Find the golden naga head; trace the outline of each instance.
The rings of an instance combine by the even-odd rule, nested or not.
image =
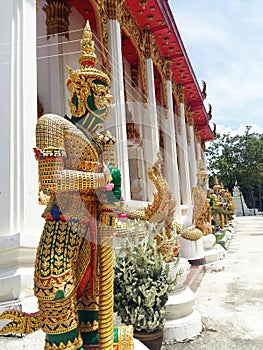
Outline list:
[[[109,90],[110,86],[110,79],[107,74],[95,68],[97,61],[91,29],[88,21],[87,21],[81,42],[81,52],[79,60],[81,67],[76,70],[67,67],[69,74],[66,84],[71,97],[68,101],[72,115],[72,121],[79,124],[93,134],[100,129],[105,121],[109,118],[111,106],[112,97]]]

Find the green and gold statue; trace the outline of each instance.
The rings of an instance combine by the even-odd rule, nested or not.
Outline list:
[[[14,310],[5,312],[1,317],[13,320],[2,329],[0,333],[29,333],[41,328],[46,333],[45,350],[68,349],[83,349],[128,350],[133,348],[132,326],[113,329],[113,254],[112,243],[116,218],[114,212],[120,196],[119,187],[114,195],[111,172],[115,173],[116,186],[120,186],[120,176],[117,171],[114,149],[115,138],[108,132],[101,132],[104,121],[109,117],[112,97],[109,92],[110,80],[108,76],[94,67],[97,61],[89,23],[87,23],[81,43],[80,68],[76,70],[68,68],[69,74],[66,84],[71,96],[69,102],[72,118],[65,118],[52,114],[46,114],[39,118],[36,128],[36,144],[35,153],[39,168],[39,182],[42,190],[49,194],[49,201],[43,215],[45,222],[44,228],[37,251],[34,278],[34,293],[38,300],[39,312],[33,315],[23,314]]]

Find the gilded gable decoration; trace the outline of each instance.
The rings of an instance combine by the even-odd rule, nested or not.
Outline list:
[[[189,105],[186,109],[186,119],[187,123],[189,126],[193,126],[194,125],[193,122],[193,113],[190,106]]]
[[[194,131],[195,135],[198,142],[201,143],[201,139],[200,132],[195,126]]]
[[[120,19],[122,15],[122,8],[124,1],[125,0],[108,0],[107,5],[108,14],[108,18],[112,20],[118,20],[120,23]]]
[[[184,95],[183,90],[184,88],[182,84],[177,84],[177,94],[179,98],[179,102],[182,103],[184,103]]]
[[[182,132],[181,123],[181,117],[180,104],[180,100],[179,98],[177,86],[174,79],[172,81],[172,90],[173,96],[176,102],[178,109],[177,107],[177,112],[178,114],[174,117],[178,118],[176,125],[177,125],[177,130],[180,136]]]
[[[172,81],[172,70],[171,66],[172,64],[172,60],[168,59],[166,59],[165,62],[165,76],[166,80],[171,81]]]

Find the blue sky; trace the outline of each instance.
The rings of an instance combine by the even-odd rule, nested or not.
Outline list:
[[[212,107],[213,122],[217,124],[217,132],[242,133],[246,125],[252,125],[255,132],[263,133],[263,0],[168,0],[185,47],[199,83],[202,88],[202,80],[206,81],[207,87],[207,97],[205,101],[206,107],[211,103]]]

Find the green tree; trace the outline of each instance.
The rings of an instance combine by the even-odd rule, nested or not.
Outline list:
[[[262,210],[263,171],[263,135],[256,133],[250,133],[251,126],[246,126],[246,131],[244,135],[231,136],[230,134],[225,134],[221,135],[217,134],[215,139],[209,146],[206,153],[208,162],[208,169],[210,177],[210,187],[213,187],[214,176],[217,175],[218,181],[223,183],[224,187],[232,191],[236,181],[245,198],[247,205],[251,208],[255,207]]]

